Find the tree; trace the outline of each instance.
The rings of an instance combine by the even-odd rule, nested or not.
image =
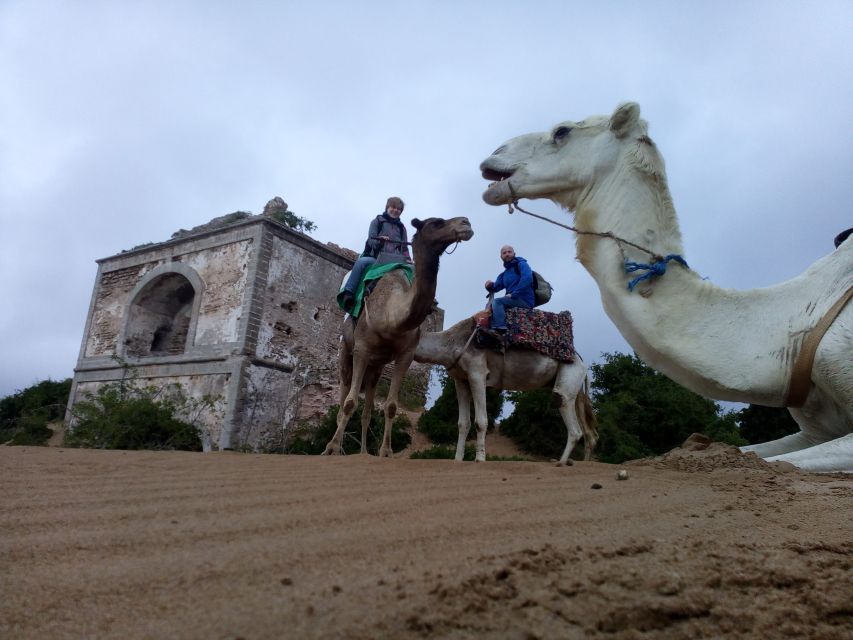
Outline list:
[[[777,439],[798,432],[799,427],[786,408],[751,405],[737,413],[737,420],[739,424],[741,434],[749,444],[761,443]]]
[[[603,353],[604,363],[591,365],[593,400],[599,423],[599,435],[598,456],[601,461],[618,463],[627,459],[661,454],[680,444],[694,432],[703,433],[717,440],[737,445],[746,443],[738,433],[732,414],[724,414],[714,401],[704,398],[681,386],[647,366],[634,355]]]
[[[298,231],[309,233],[317,229],[316,224],[311,221],[296,215],[295,213],[289,210],[288,205],[281,197],[276,196],[267,203],[264,208],[263,215],[267,216]]]
[[[62,381],[45,380],[9,396],[0,399],[0,442],[16,445],[43,445],[53,433],[48,426],[49,422],[64,419],[72,379],[68,378]]]
[[[440,377],[442,392],[432,407],[423,413],[418,422],[418,430],[427,435],[433,444],[455,444],[458,439],[458,402],[455,384],[445,370],[441,369]],[[495,389],[487,388],[486,393],[486,409],[489,429],[493,428],[495,421],[500,414],[503,406],[503,391]],[[472,429],[468,433],[469,439],[476,436],[476,427],[473,422],[473,402],[471,412]]]

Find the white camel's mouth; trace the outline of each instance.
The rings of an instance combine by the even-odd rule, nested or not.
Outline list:
[[[513,189],[510,180],[514,172],[507,172],[483,167],[481,173],[483,178],[492,181],[488,188],[483,194],[483,200],[488,204],[495,205],[499,205],[511,203],[515,199]]]

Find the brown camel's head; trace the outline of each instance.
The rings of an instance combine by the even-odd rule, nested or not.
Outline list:
[[[418,230],[413,238],[413,245],[422,241],[425,247],[437,253],[442,253],[450,244],[469,240],[474,234],[469,220],[465,217],[456,217],[447,220],[440,218],[429,218],[423,221],[416,218],[411,221],[412,226]]]

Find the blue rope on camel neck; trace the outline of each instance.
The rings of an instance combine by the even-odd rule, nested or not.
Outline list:
[[[673,260],[679,263],[686,268],[689,268],[685,260],[679,254],[671,254],[648,264],[625,261],[625,272],[630,273],[642,270],[647,272],[634,278],[627,285],[629,291],[633,291],[634,287],[640,282],[651,278],[655,276],[661,276],[665,274],[668,262]]]

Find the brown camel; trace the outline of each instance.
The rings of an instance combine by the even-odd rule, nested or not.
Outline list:
[[[350,317],[345,321],[339,361],[340,401],[336,432],[325,448],[323,455],[340,454],[345,427],[356,407],[360,390],[364,388],[365,400],[362,422],[361,452],[366,454],[366,436],[377,383],[384,366],[393,361],[395,365],[387,398],[384,407],[385,424],[383,440],[378,455],[385,457],[391,456],[391,426],[397,411],[398,394],[401,382],[413,359],[420,335],[420,326],[432,309],[435,293],[440,256],[450,244],[469,240],[474,234],[467,217],[458,217],[450,219],[430,218],[423,221],[414,218],[411,223],[417,230],[412,240],[413,257],[416,265],[413,284],[398,270],[387,273],[377,284],[365,302],[357,323]]]
[[[573,363],[562,362],[530,349],[508,347],[504,353],[470,347],[470,339],[473,329],[473,318],[467,318],[443,332],[424,333],[415,352],[415,361],[443,365],[455,382],[459,408],[458,421],[459,432],[455,460],[463,460],[465,444],[470,427],[470,406],[473,398],[477,428],[476,462],[485,461],[485,438],[488,421],[486,411],[486,387],[523,391],[552,386],[552,393],[559,399],[559,411],[567,429],[567,443],[558,465],[565,465],[579,438],[584,437],[584,458],[589,461],[598,438],[595,417],[587,390],[587,368],[577,354]]]

